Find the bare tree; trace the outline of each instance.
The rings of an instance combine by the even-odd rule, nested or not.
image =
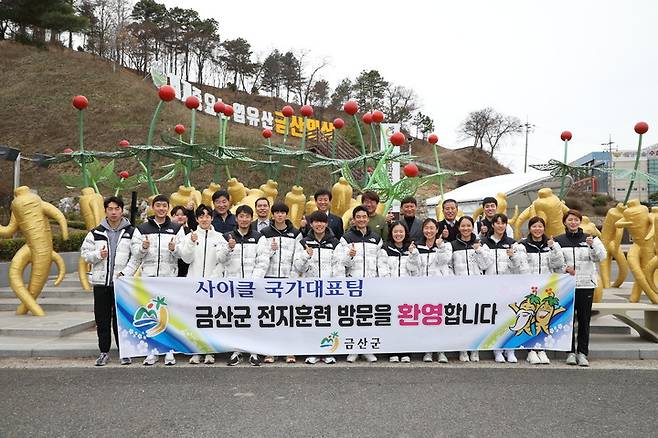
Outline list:
[[[501,139],[508,136],[512,136],[522,132],[521,122],[517,117],[504,115],[497,112],[491,107],[469,113],[468,117],[461,124],[458,131],[464,139],[473,138],[473,147],[478,147],[483,150],[486,143],[489,147],[489,151],[492,156],[499,145]]]
[[[383,110],[385,113],[388,121],[395,123],[404,123],[408,121],[412,118],[412,114],[418,107],[416,102],[417,98],[415,92],[411,89],[399,85],[391,86],[386,87]]]

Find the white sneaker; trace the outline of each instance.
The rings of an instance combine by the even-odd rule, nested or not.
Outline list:
[[[191,364],[199,364],[200,362],[200,355],[195,354],[190,357],[189,362]]]
[[[369,353],[371,354],[364,354],[364,358],[365,358],[367,362],[373,363],[377,361],[377,359],[376,355]]]
[[[444,352],[439,352],[438,355],[438,362],[441,363],[448,363],[448,359]]]
[[[514,350],[509,350],[505,352],[505,354],[507,362],[512,363],[517,363],[517,358],[516,358]]]
[[[589,367],[589,362],[586,355],[582,353],[578,353],[576,356],[578,366],[583,367]]]
[[[401,358],[401,362],[404,363],[409,363],[411,362],[410,357],[411,356],[402,356]]]
[[[400,362],[399,361],[399,357],[397,356],[390,356],[389,358],[389,362],[394,363]]]
[[[532,350],[528,352],[527,358],[526,360],[532,365],[537,365],[541,363],[537,353],[533,350]]]
[[[305,361],[306,364],[315,364],[319,362],[320,361],[317,357],[313,356],[310,356],[306,358]]]
[[[172,366],[176,364],[176,361],[174,356],[173,351],[169,351],[165,356],[164,363],[166,366]]]
[[[550,360],[547,355],[545,351],[542,350],[538,352],[538,356],[540,363],[545,365],[550,364]]]
[[[149,354],[145,359],[143,362],[143,365],[147,366],[151,366],[158,362],[158,358],[157,356],[153,354]]]
[[[469,362],[469,357],[467,352],[463,351],[459,353],[459,361],[464,362]]]
[[[494,353],[494,358],[495,362],[500,363],[505,363],[506,361],[502,351],[500,350],[495,350]]]
[[[569,365],[577,365],[577,361],[576,354],[574,353],[569,353],[567,356],[566,360],[566,364]]]
[[[423,358],[423,362],[432,362],[433,360],[433,354],[430,352],[428,352],[424,354]]]
[[[204,360],[204,364],[214,364],[215,362],[215,360],[214,355],[210,354],[206,354]]]
[[[357,359],[358,358],[358,354],[351,354],[347,356],[346,361],[349,363],[354,363]]]
[[[336,363],[336,359],[332,356],[325,356],[323,360],[325,364],[334,364]]]
[[[477,351],[473,351],[471,352],[470,353],[470,361],[475,362],[479,362],[479,352]]]

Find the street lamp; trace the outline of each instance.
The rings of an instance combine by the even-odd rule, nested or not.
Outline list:
[[[0,159],[2,160],[14,162],[13,187],[14,191],[20,184],[20,162],[21,154],[20,150],[16,149],[6,146],[0,145]]]

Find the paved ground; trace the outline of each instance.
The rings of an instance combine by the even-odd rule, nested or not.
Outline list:
[[[0,429],[3,437],[26,436],[261,436],[351,437],[362,436],[430,437],[441,436],[524,436],[528,437],[577,436],[619,437],[656,436],[658,424],[655,408],[658,373],[655,361],[601,362],[589,370],[552,366],[532,369],[522,366],[495,367],[490,364],[441,366],[435,365],[390,366],[383,363],[311,367],[280,365],[260,368],[187,366],[145,368],[140,366],[93,368],[85,362],[48,360],[40,364],[48,367],[37,369],[20,369],[35,359],[21,361],[2,360],[4,365],[15,368],[0,368],[0,386],[5,389],[0,400]],[[612,364],[616,369],[604,369]]]

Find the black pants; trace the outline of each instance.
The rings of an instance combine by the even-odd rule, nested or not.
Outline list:
[[[574,330],[572,341],[571,352],[574,353],[576,352],[588,355],[590,325],[593,297],[594,289],[582,289],[576,288],[575,293],[574,318],[574,325],[577,320],[578,325],[577,334]],[[577,339],[577,350],[576,347],[576,337]]]
[[[93,287],[94,297],[94,313],[97,330],[98,342],[99,348],[101,352],[108,353],[111,346],[111,331],[113,331],[116,344],[118,349],[119,342],[114,294],[114,286],[95,286]]]

